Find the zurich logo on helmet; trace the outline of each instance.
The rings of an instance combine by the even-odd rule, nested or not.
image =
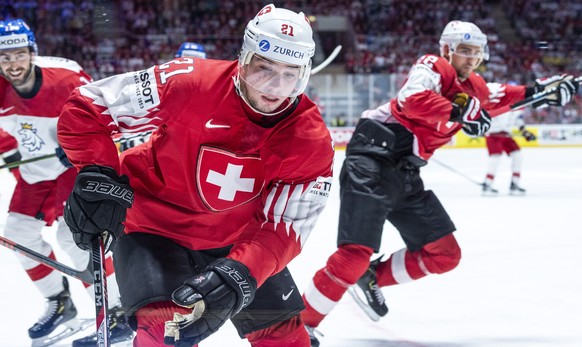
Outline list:
[[[259,47],[261,51],[265,52],[269,50],[270,48],[270,42],[266,40],[261,40],[263,41],[259,42]]]
[[[468,40],[467,41],[471,39],[471,34],[467,33],[464,35],[464,40]]]

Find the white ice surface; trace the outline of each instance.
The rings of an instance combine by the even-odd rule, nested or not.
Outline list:
[[[347,294],[318,328],[326,336],[320,339],[322,347],[344,346],[439,347],[483,346],[532,347],[573,347],[582,345],[582,148],[525,148],[522,184],[528,191],[525,197],[508,196],[510,172],[508,157],[503,158],[495,184],[501,193],[496,197],[481,197],[479,185],[469,180],[483,181],[487,161],[485,149],[443,149],[436,152],[435,159],[467,175],[468,179],[434,162],[422,169],[422,176],[428,189],[434,190],[457,226],[456,236],[463,251],[462,263],[450,273],[428,277],[412,283],[383,288],[390,310],[389,314],[376,324],[368,319]],[[44,302],[24,273],[12,251],[0,246],[0,347],[30,346],[26,331],[44,311]],[[289,265],[299,288],[304,289],[315,272],[324,265],[327,258],[335,249],[339,202],[338,185],[336,177],[328,204],[301,255]],[[240,340],[233,326],[229,323],[199,346],[250,346],[245,340]],[[0,231],[4,228],[7,207],[15,181],[6,170],[0,170]],[[73,295],[81,317],[92,317],[94,311],[91,300],[78,281],[71,280]],[[394,227],[386,223],[381,252],[389,254],[404,246]],[[346,153],[338,150],[336,157],[336,176]],[[48,240],[53,240],[54,227],[44,232]],[[56,242],[52,242],[58,255],[62,254]],[[70,346],[70,339],[57,346]]]

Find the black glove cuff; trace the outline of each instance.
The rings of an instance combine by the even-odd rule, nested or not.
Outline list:
[[[535,94],[544,90],[544,87],[540,86],[534,86],[532,87],[526,87],[525,92],[525,98],[527,98]]]
[[[20,152],[17,150],[14,151],[16,152],[7,155],[8,152],[3,153],[2,156],[3,159],[6,164],[8,164],[20,161],[22,160],[22,156]]]
[[[115,170],[109,167],[94,165],[83,167],[79,172],[74,189],[75,193],[81,195],[85,200],[90,201],[112,200],[126,208],[130,208],[133,203],[133,190],[129,184],[129,178],[125,175],[119,176]]]
[[[233,315],[237,313],[242,309],[247,306],[253,301],[257,285],[256,280],[254,279],[245,265],[237,261],[227,258],[220,258],[209,265],[206,269],[213,271],[227,283],[237,294],[237,303],[233,311]]]

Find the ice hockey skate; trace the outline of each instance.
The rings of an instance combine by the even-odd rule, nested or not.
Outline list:
[[[366,271],[364,275],[358,280],[356,284],[350,287],[348,291],[352,297],[356,302],[373,321],[377,321],[388,313],[388,309],[385,303],[385,299],[380,288],[377,283],[376,269],[382,257],[370,262],[370,266]]]
[[[114,344],[132,340],[134,333],[127,323],[127,320],[121,307],[117,306],[109,310],[109,341]],[[73,341],[72,346],[75,347],[93,347],[97,345],[97,334],[95,331],[94,333],[85,337]]]
[[[63,277],[64,290],[55,296],[48,298],[46,312],[28,331],[29,336],[32,340],[32,347],[38,347],[49,346],[70,336],[82,330],[94,325],[94,320],[80,320],[76,318],[77,311],[70,297],[69,287],[67,279]]]
[[[510,186],[510,195],[515,195],[520,196],[525,195],[526,191],[526,190],[521,187],[517,184],[513,182],[512,182]]]
[[[481,184],[482,188],[482,195],[485,196],[497,196],[498,194],[498,190],[493,188],[490,184],[486,183],[483,183]]]

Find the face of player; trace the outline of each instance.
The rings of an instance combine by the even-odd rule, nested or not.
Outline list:
[[[254,54],[250,63],[241,68],[240,75],[240,84],[241,90],[250,106],[263,113],[271,113],[277,110],[289,97],[295,89],[299,81],[300,67],[293,65],[288,65],[272,61]]]
[[[481,47],[468,45],[464,44],[460,44],[456,47],[455,51],[450,54],[450,63],[455,69],[460,80],[464,80],[468,78],[473,71],[479,66],[483,59],[483,50]]]
[[[28,47],[14,49],[0,50],[0,69],[3,76],[17,89],[22,91],[28,87],[32,88],[34,81],[32,74],[32,54]]]

